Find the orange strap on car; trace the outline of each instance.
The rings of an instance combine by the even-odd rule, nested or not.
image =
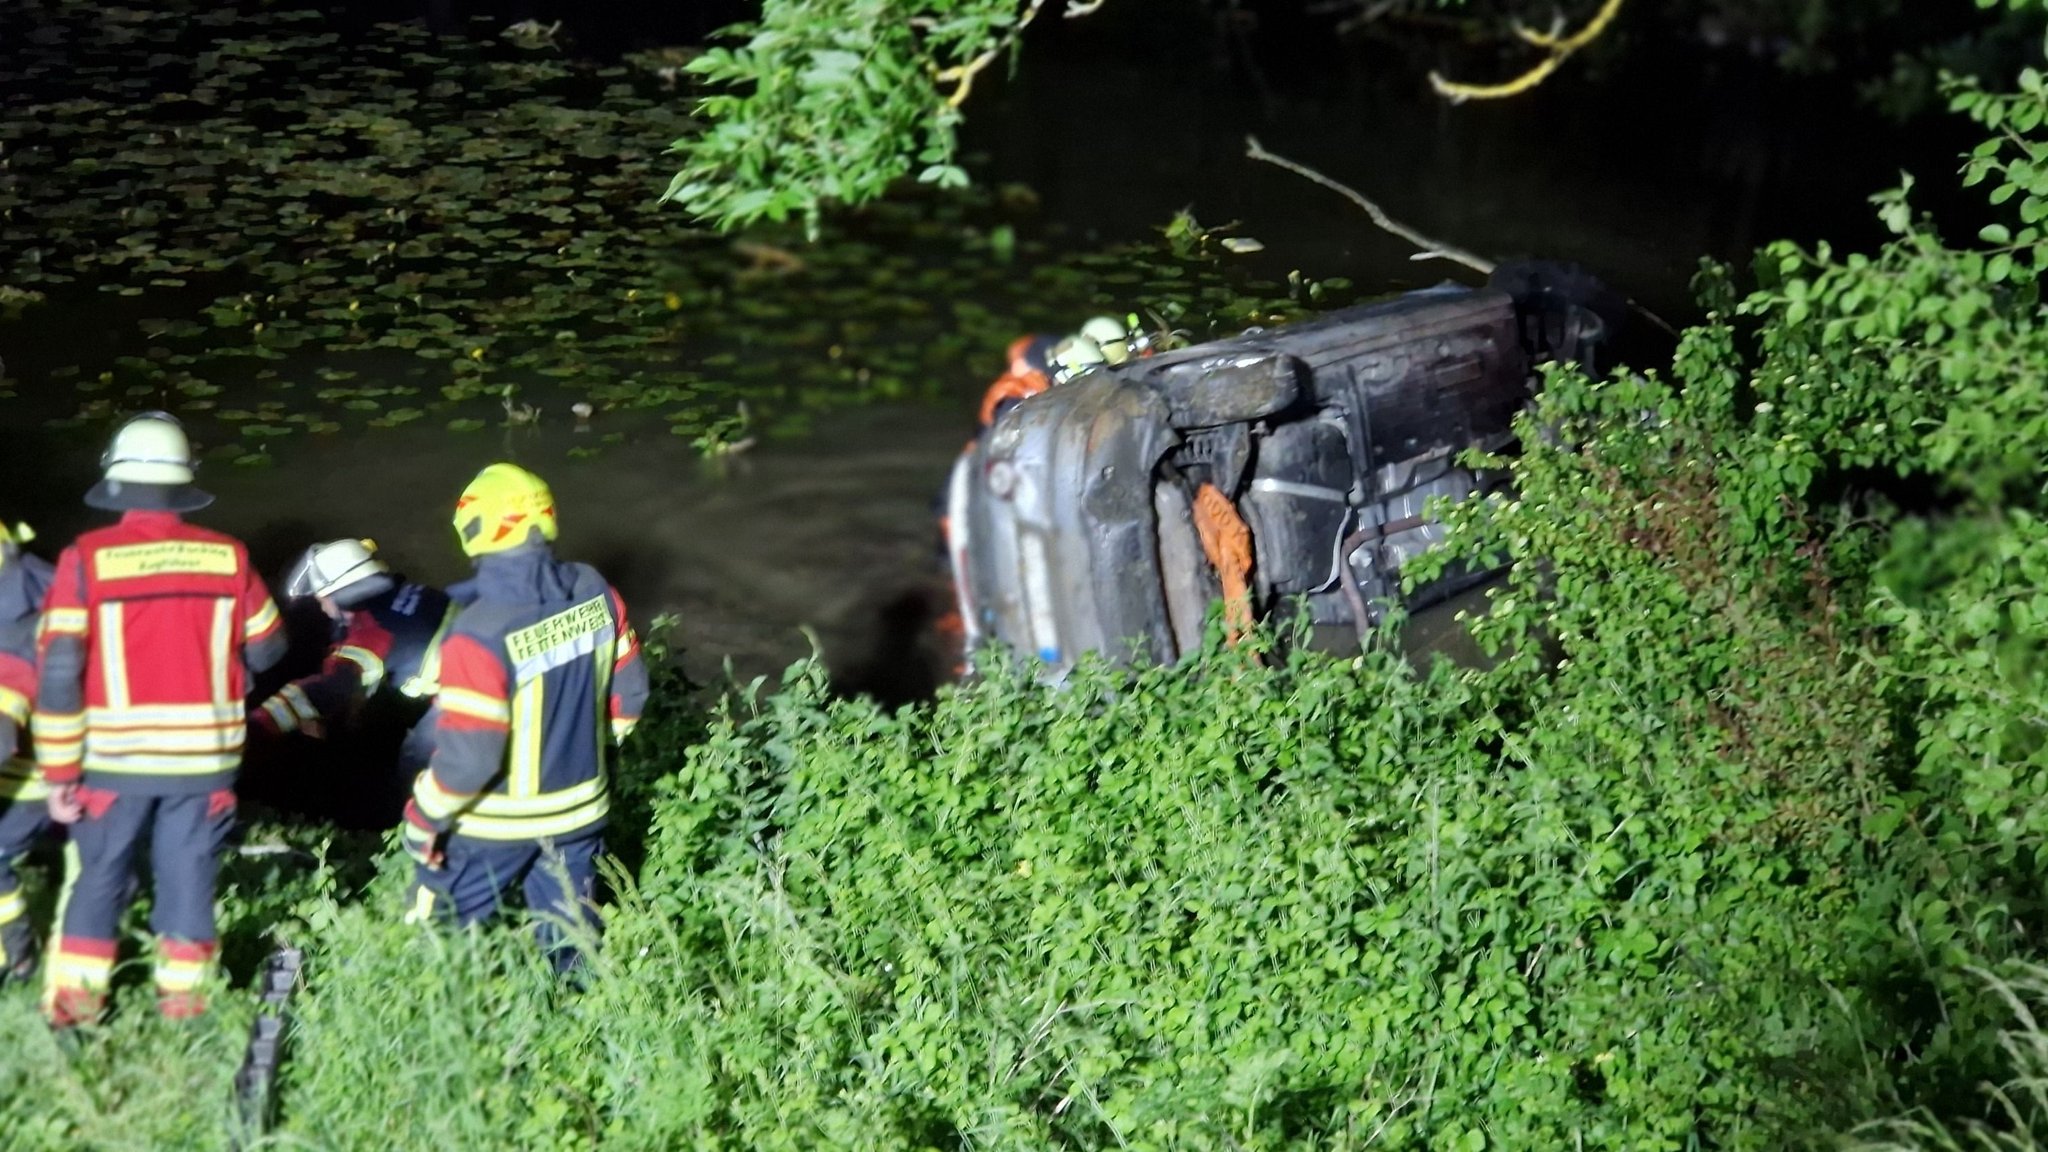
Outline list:
[[[1235,646],[1253,626],[1249,580],[1252,564],[1250,531],[1228,497],[1212,484],[1203,483],[1193,502],[1194,520],[1204,552],[1219,576],[1225,600],[1224,609],[1228,641]]]

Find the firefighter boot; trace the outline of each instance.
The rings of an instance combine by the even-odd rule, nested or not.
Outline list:
[[[52,1030],[63,1031],[98,1023],[106,1005],[105,989],[67,982],[48,989],[44,1006],[46,1018]]]
[[[189,1019],[205,1014],[206,1002],[203,985],[216,948],[213,941],[198,942],[163,938],[158,944],[155,976],[160,1014],[167,1019]]]
[[[25,983],[33,981],[39,969],[40,952],[34,934],[26,917],[0,923],[0,958],[4,958],[5,968],[0,970],[0,985],[11,983]]]

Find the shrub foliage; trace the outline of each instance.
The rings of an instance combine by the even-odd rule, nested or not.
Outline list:
[[[1262,640],[1173,670],[1087,666],[1057,692],[1004,669],[897,713],[830,694],[817,665],[798,665],[780,693],[731,692],[708,714],[685,707],[677,684],[630,753],[605,940],[581,989],[553,982],[516,926],[443,937],[397,924],[396,858],[366,882],[336,866],[231,884],[226,920],[246,939],[268,923],[309,951],[273,1146],[324,1148],[1779,1148],[1821,1145],[1866,1120],[1918,1110],[1883,1139],[1987,1140],[1986,1115],[2019,1142],[2039,1109],[1999,1110],[1981,1084],[2040,1075],[2024,1025],[2002,1046],[1996,1030],[2021,1005],[1978,974],[2040,955],[2048,549],[2038,463],[2048,422],[2047,346],[2038,295],[2048,174],[2035,168],[2048,95],[2031,72],[2010,95],[1958,84],[1953,98],[1992,135],[1965,169],[2009,218],[1958,248],[1912,211],[1908,187],[1876,198],[1895,239],[1869,256],[1773,246],[1742,296],[1729,269],[1703,269],[1704,322],[1687,332],[1668,371],[1594,381],[1560,368],[1524,419],[1515,495],[1454,511],[1452,552],[1511,556],[1515,573],[1475,632],[1500,658],[1491,668],[1414,667],[1382,650],[1336,658]],[[202,1146],[229,1127],[224,1092],[250,1008],[241,991],[196,1030],[151,1022],[136,990],[113,1025],[67,1050],[38,1032],[27,994],[0,996],[1,1130],[12,1148]]]

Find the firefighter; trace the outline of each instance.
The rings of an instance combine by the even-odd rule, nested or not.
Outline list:
[[[125,422],[102,457],[103,478],[84,497],[88,506],[122,513],[117,524],[87,532],[59,555],[39,629],[38,697],[33,712],[34,754],[49,790],[51,819],[71,826],[71,857],[56,949],[47,970],[45,1009],[54,1028],[90,1022],[103,1010],[138,845],[150,842],[158,1006],[166,1017],[188,1017],[204,1011],[202,984],[217,948],[213,906],[217,864],[236,815],[234,783],[245,739],[245,696],[249,673],[267,671],[285,652],[280,614],[237,539],[183,522],[182,514],[205,507],[213,498],[194,486],[191,445],[174,416],[152,411]]]
[[[462,549],[474,561],[474,579],[451,591],[464,605],[442,646],[433,756],[414,786],[401,829],[405,848],[417,863],[408,920],[472,923],[493,912],[506,890],[521,884],[528,909],[542,915],[536,929],[558,971],[568,972],[581,958],[556,921],[598,928],[590,900],[610,801],[610,745],[626,738],[641,712],[649,682],[622,598],[594,568],[554,558],[557,521],[553,496],[542,479],[510,463],[483,468],[461,494],[453,518]]]
[[[1091,370],[1106,364],[1108,360],[1100,346],[1090,337],[1078,334],[1062,339],[1053,351],[1053,363],[1052,382],[1055,386],[1064,384]]]
[[[1092,340],[1103,355],[1105,362],[1113,366],[1152,354],[1151,341],[1137,323],[1137,318],[1134,313],[1122,321],[1107,315],[1096,316],[1085,322],[1079,330],[1079,335]]]
[[[26,739],[35,694],[35,633],[41,604],[54,569],[47,561],[22,551],[19,545],[32,537],[25,527],[12,530],[0,523],[0,964],[0,983],[32,980],[37,963],[37,945],[14,868],[38,837],[51,827],[46,803],[47,789],[36,773]]]
[[[430,758],[433,725],[423,722],[437,689],[440,646],[458,610],[448,594],[395,573],[377,554],[374,540],[343,539],[313,545],[300,557],[287,578],[285,593],[293,599],[315,598],[335,629],[335,641],[318,673],[290,683],[250,712],[251,733],[268,737],[292,732],[322,740],[371,698],[390,699],[407,733],[398,756],[399,778],[405,791]],[[387,813],[395,817],[397,800]]]
[[[985,430],[1003,413],[1023,399],[1044,391],[1051,383],[1051,351],[1060,338],[1044,335],[1018,337],[1008,348],[1008,369],[985,391],[979,412],[979,427]]]

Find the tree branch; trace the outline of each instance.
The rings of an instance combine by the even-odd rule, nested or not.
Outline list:
[[[1457,104],[1469,99],[1496,99],[1514,96],[1535,87],[1553,73],[1570,56],[1591,43],[1607,30],[1626,0],[1604,0],[1602,7],[1583,29],[1566,37],[1556,31],[1540,32],[1517,25],[1514,31],[1523,41],[1546,50],[1551,54],[1523,74],[1505,82],[1493,85],[1472,85],[1448,80],[1433,70],[1429,77],[1432,87],[1438,94]]]
[[[1366,212],[1376,226],[1422,249],[1412,259],[1444,259],[1458,263],[1484,274],[1490,274],[1496,266],[1494,262],[1457,247],[1437,242],[1392,219],[1375,203],[1353,189],[1301,164],[1276,155],[1264,149],[1255,137],[1248,136],[1246,156],[1250,159],[1274,165],[1341,195]]]
[[[954,82],[958,85],[945,101],[950,107],[959,108],[970,95],[974,78],[1014,44],[1018,37],[1039,12],[1047,0],[1030,0],[1029,6],[1011,30],[987,50],[964,64],[941,70],[933,76],[940,83]],[[1103,0],[1096,0],[1097,7]]]
[[[1605,32],[1618,13],[1624,0],[1607,0],[1582,31],[1570,36],[1560,36],[1557,27],[1547,33],[1536,32],[1524,27],[1516,27],[1517,34],[1525,41],[1534,46],[1555,52],[1569,54],[1585,47]]]
[[[1341,36],[1347,35],[1361,28],[1376,22],[1395,10],[1400,6],[1402,0],[1373,0],[1362,5],[1352,4],[1360,10],[1336,24],[1336,32]]]

